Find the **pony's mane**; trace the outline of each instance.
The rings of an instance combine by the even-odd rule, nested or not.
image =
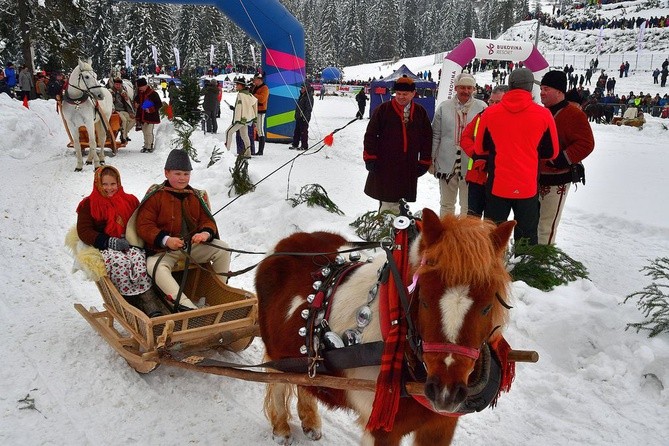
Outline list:
[[[508,293],[508,286],[511,280],[505,266],[504,261],[500,254],[496,252],[491,236],[496,226],[492,222],[465,217],[446,216],[441,221],[444,228],[443,235],[438,242],[426,247],[425,242],[421,240],[422,257],[426,259],[426,264],[420,266],[418,272],[429,270],[438,272],[443,283],[450,287],[461,285],[479,284],[497,289],[500,297],[506,301]],[[493,309],[493,319],[503,326],[506,319],[508,311],[496,300]]]

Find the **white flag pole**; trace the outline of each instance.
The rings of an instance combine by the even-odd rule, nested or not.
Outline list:
[[[180,70],[181,68],[180,61],[180,57],[178,48],[175,47],[173,48],[174,52],[177,69]]]

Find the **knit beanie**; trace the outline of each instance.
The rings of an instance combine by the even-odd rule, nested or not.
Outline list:
[[[178,149],[173,149],[168,156],[165,165],[164,170],[171,170],[192,171],[190,159],[186,151]]]
[[[455,82],[454,86],[465,86],[476,87],[476,81],[474,77],[474,76],[468,73],[461,73],[455,78]]]
[[[145,86],[147,85],[147,81],[146,78],[140,78],[138,79],[137,80],[137,87]]]
[[[393,87],[394,91],[415,91],[416,87],[414,81],[406,75],[404,75],[395,82]]]
[[[513,70],[509,76],[508,84],[510,90],[517,89],[522,89],[527,91],[532,92],[534,84],[534,75],[530,69],[524,68],[519,68],[514,70]]]
[[[542,78],[541,85],[551,87],[563,93],[566,93],[567,87],[567,78],[566,74],[562,71],[558,70],[554,70],[546,73]]]

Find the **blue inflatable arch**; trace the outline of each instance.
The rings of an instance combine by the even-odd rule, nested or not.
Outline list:
[[[305,59],[304,31],[302,26],[292,14],[277,0],[140,0],[144,3],[170,3],[214,6],[219,9],[262,47],[262,65],[265,81],[269,88],[270,94],[266,119],[267,141],[282,142],[291,141],[294,128],[294,118],[295,100],[299,95],[300,86],[306,78]]]

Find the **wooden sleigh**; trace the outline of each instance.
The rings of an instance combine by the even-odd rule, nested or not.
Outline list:
[[[100,278],[96,283],[104,302],[104,310],[100,311],[93,307],[87,310],[82,304],[75,304],[75,308],[104,339],[115,350],[139,373],[149,373],[161,363],[160,349],[168,348],[206,350],[224,349],[236,352],[246,349],[258,333],[257,322],[257,299],[253,293],[227,285],[217,275],[212,274],[209,265],[194,265],[188,270],[184,292],[190,296],[205,297],[206,306],[199,309],[151,318],[127,302],[107,276]],[[177,281],[181,282],[184,270],[173,272]]]

